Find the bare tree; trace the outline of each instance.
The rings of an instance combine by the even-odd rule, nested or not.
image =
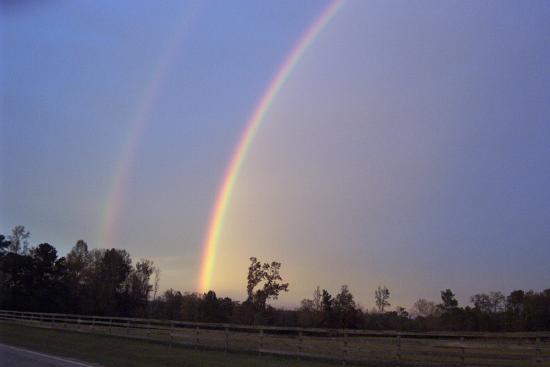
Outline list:
[[[299,309],[297,310],[309,312],[313,312],[314,310],[314,305],[313,300],[309,299],[306,298],[306,299],[301,300]]]
[[[434,302],[429,301],[425,299],[421,298],[416,301],[412,307],[410,311],[411,316],[415,318],[418,317],[424,317],[435,316],[438,312],[437,307]]]
[[[8,238],[10,242],[9,251],[19,254],[26,254],[28,251],[28,240],[30,237],[30,232],[22,225],[17,225],[12,229],[12,233]]]
[[[322,293],[319,286],[317,286],[313,294],[313,309],[316,311],[322,311]]]
[[[153,296],[153,301],[155,301],[157,297],[159,287],[160,275],[160,268],[156,267],[154,269],[154,277]]]
[[[378,287],[375,291],[375,302],[379,312],[384,312],[384,308],[391,305],[388,301],[388,300],[390,296],[390,292],[388,288],[384,285],[383,287],[379,286]]]
[[[495,313],[503,312],[505,310],[506,302],[506,297],[499,291],[495,292],[490,292],[490,294],[492,302],[493,310],[491,310]]]

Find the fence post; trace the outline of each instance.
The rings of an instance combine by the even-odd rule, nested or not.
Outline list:
[[[195,349],[198,349],[200,344],[199,333],[199,326],[196,326],[196,338]]]
[[[298,360],[302,357],[301,356],[303,349],[303,332],[301,331],[299,331],[298,338],[298,353],[297,358]]]
[[[465,351],[464,336],[462,336],[460,337],[461,349],[461,366],[464,366],[465,364]]]
[[[536,353],[536,364],[539,365],[542,363],[542,354],[541,345],[541,341],[540,337],[537,337],[536,340],[536,345],[535,349]]]
[[[171,320],[170,322],[169,337],[169,346],[172,347],[173,341],[173,334],[174,324]]]
[[[348,343],[348,335],[346,331],[344,329],[343,334],[343,338],[342,361],[342,365],[346,365],[347,361]]]
[[[146,332],[146,337],[149,338],[150,336],[151,328],[151,324],[149,320],[148,322]]]
[[[368,354],[370,353],[369,344],[368,335],[364,335],[363,338],[363,345],[364,351],[367,355]]]
[[[399,332],[397,335],[396,341],[397,345],[396,351],[397,361],[398,362],[397,366],[399,367],[401,362],[401,336]]]
[[[127,320],[126,327],[126,334],[129,335],[130,320]]]
[[[110,318],[109,321],[109,334],[112,334],[112,318]]]
[[[263,348],[263,329],[260,329],[259,334],[259,340],[258,353],[261,357],[261,351]]]
[[[228,328],[226,327],[224,328],[225,340],[225,353],[227,353],[229,346],[229,337]]]

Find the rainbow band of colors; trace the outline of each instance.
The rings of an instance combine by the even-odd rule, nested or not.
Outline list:
[[[323,29],[334,16],[342,4],[343,0],[337,0],[329,4],[308,30],[302,36],[288,55],[271,81],[248,121],[225,172],[210,218],[204,244],[198,289],[203,292],[209,291],[211,283],[221,231],[223,227],[225,216],[237,178],[246,155],[266,113],[283,85],[304,53]]]
[[[150,116],[161,91],[162,86],[183,43],[186,35],[198,11],[198,3],[194,8],[184,14],[174,34],[161,54],[153,71],[151,79],[145,89],[144,94],[131,126],[126,142],[122,147],[121,152],[115,166],[115,172],[107,197],[103,213],[99,236],[99,247],[109,248],[114,245],[121,215],[125,193],[132,173],[132,168],[137,156],[138,148],[148,124],[150,123]]]

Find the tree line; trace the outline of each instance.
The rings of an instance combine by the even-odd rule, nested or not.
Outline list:
[[[0,235],[0,308],[12,310],[67,313],[110,316],[141,317],[189,321],[288,326],[366,329],[379,330],[385,329],[426,331],[433,330],[475,331],[527,331],[550,330],[550,288],[540,292],[515,290],[506,296],[499,291],[471,296],[471,305],[460,306],[451,289],[442,290],[439,303],[419,298],[409,310],[400,306],[390,309],[390,290],[385,286],[379,286],[374,292],[375,309],[365,310],[357,304],[348,286],[343,285],[334,296],[327,289],[315,288],[311,298],[302,300],[299,307],[292,310],[273,307],[268,301],[277,299],[280,294],[289,290],[289,283],[285,283],[280,273],[281,262],[263,263],[254,257],[250,258],[246,284],[247,298],[243,302],[217,296],[213,290],[203,294],[195,292],[183,292],[171,289],[159,293],[160,271],[151,260],[143,259],[134,262],[128,252],[122,249],[89,249],[87,243],[81,240],[63,257],[59,257],[56,249],[46,242],[29,248],[30,233],[22,226],[16,226],[8,236]]]

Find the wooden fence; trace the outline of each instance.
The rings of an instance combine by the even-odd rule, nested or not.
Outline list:
[[[172,345],[183,345],[205,350],[243,351],[261,354],[283,355],[295,358],[308,358],[330,360],[343,364],[352,363],[399,366],[417,365],[422,366],[503,366],[510,367],[535,366],[550,366],[550,333],[465,333],[437,332],[423,333],[384,331],[278,327],[186,322],[167,320],[93,316],[66,314],[25,312],[0,310],[0,320],[24,325],[145,339]]]

